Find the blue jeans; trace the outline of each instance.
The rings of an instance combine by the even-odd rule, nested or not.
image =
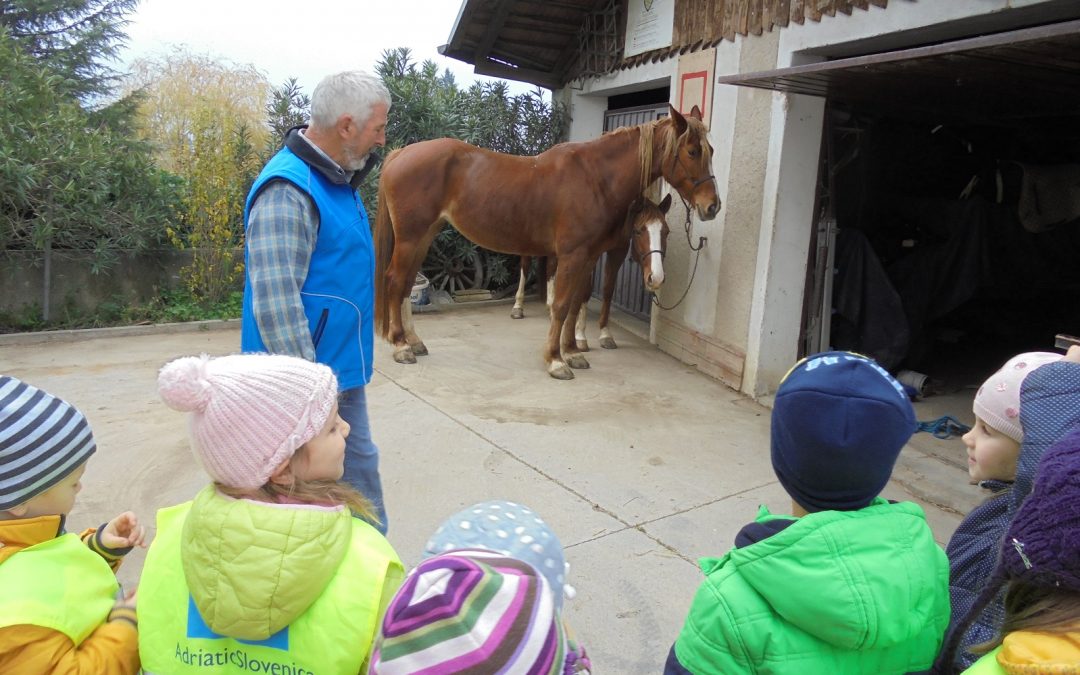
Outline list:
[[[380,523],[374,526],[382,533],[386,534],[388,523],[384,506],[382,489],[378,466],[378,449],[372,441],[366,403],[365,387],[358,387],[341,392],[339,399],[339,414],[351,428],[346,444],[343,481],[353,487],[371,501]]]

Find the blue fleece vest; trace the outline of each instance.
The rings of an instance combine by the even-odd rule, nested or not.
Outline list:
[[[375,265],[372,238],[367,214],[357,194],[350,185],[334,184],[288,149],[283,147],[267,164],[251,187],[244,210],[244,225],[247,230],[251,205],[266,183],[274,179],[288,180],[311,196],[319,212],[319,232],[306,279],[301,289],[301,297],[316,353],[316,361],[329,365],[335,373],[342,391],[366,385],[371,380],[373,364],[373,284]],[[268,352],[254,317],[247,251],[245,247],[245,284],[241,330],[241,349],[245,352]]]

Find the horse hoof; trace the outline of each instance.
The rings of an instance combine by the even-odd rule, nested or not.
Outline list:
[[[600,340],[600,344],[602,348],[607,349],[617,349],[617,345],[613,338],[609,337],[602,337]]]
[[[583,339],[575,340],[577,349],[582,352],[586,352],[590,351],[587,340]]]
[[[564,363],[558,362],[553,362],[548,365],[548,373],[553,378],[561,380],[569,380],[574,379],[575,376],[571,369]]]
[[[583,354],[573,354],[568,356],[563,356],[566,362],[572,369],[587,369],[591,366]]]
[[[393,358],[397,363],[406,364],[415,364],[417,361],[416,357],[412,349],[408,347],[404,347],[394,351]]]
[[[426,356],[429,352],[424,343],[421,341],[410,345],[410,348],[414,356]]]
[[[523,308],[519,307],[513,307],[510,315],[512,319],[524,319],[524,313]]]

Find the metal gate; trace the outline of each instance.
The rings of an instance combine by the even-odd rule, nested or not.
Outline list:
[[[641,267],[632,258],[632,250],[624,260],[618,274],[612,301],[612,305],[637,318],[648,321],[650,317],[650,297],[643,284]],[[627,126],[632,126],[653,121],[669,114],[667,103],[660,105],[646,105],[607,111],[604,120],[604,132]],[[604,253],[599,259],[594,273],[592,293],[593,297],[602,298],[603,288],[603,270],[608,254]]]

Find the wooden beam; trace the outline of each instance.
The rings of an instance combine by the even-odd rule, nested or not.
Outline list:
[[[478,74],[535,84],[551,89],[557,89],[561,84],[555,81],[552,74],[535,70],[523,68],[513,68],[490,61],[486,61],[475,65],[474,72]]]
[[[514,0],[499,0],[497,9],[486,27],[483,39],[478,45],[474,55],[475,63],[478,64],[485,61],[500,33],[514,3]]]
[[[555,61],[552,70],[552,76],[554,80],[558,82],[560,87],[565,83],[570,68],[574,62],[573,56],[578,55],[578,35],[576,32],[567,42],[558,56]],[[586,16],[598,11],[603,7],[605,0],[593,0],[592,6],[586,11]],[[584,23],[584,17],[581,22]]]
[[[447,46],[448,50],[457,51],[461,49],[466,30],[465,29],[471,22],[474,14],[476,10],[477,0],[463,0],[464,3],[461,8],[450,37],[450,41]]]

